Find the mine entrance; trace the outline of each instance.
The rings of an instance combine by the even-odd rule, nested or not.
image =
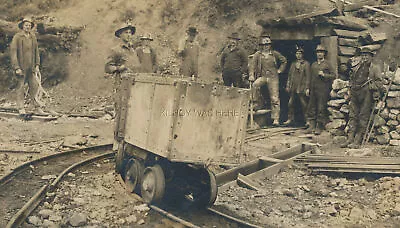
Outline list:
[[[312,40],[279,40],[273,41],[273,46],[274,50],[279,51],[282,55],[286,57],[288,62],[285,72],[281,75],[280,80],[280,96],[281,106],[280,121],[286,121],[288,113],[288,105],[289,95],[285,90],[288,77],[288,73],[291,65],[296,59],[295,54],[296,50],[296,46],[301,46],[304,50],[304,58],[311,64],[316,61],[316,56],[315,49],[318,44],[320,44],[320,40],[316,38]],[[304,123],[305,119],[301,112],[296,112],[295,119],[297,123]],[[295,110],[301,110],[301,106],[299,101],[295,101]]]

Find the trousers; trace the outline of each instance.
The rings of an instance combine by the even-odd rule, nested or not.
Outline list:
[[[254,88],[254,98],[258,98],[262,97],[260,90],[261,87],[265,85],[268,89],[268,92],[270,96],[271,105],[272,109],[271,114],[272,119],[275,120],[279,121],[280,113],[280,109],[279,88],[279,78],[277,77],[260,77],[255,80],[253,84]]]

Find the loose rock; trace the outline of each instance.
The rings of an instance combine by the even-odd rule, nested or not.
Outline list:
[[[36,216],[29,216],[28,219],[28,223],[33,225],[36,226],[41,226],[42,224],[42,222],[40,218]]]
[[[82,226],[86,224],[87,222],[87,216],[84,214],[80,213],[76,213],[74,214],[70,217],[68,221],[71,226],[76,227]]]

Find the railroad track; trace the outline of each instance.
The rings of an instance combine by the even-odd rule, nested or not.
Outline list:
[[[38,159],[24,164],[18,167],[0,179],[0,227],[17,227],[24,222],[26,218],[38,205],[46,195],[46,192],[53,190],[67,173],[77,168],[98,160],[114,156],[114,152],[111,152],[112,144],[104,145],[69,151],[55,154]]]
[[[110,144],[98,146],[59,153],[44,157],[24,164],[16,168],[11,172],[0,179],[0,212],[0,227],[17,227],[22,224],[46,196],[46,192],[54,191],[65,175],[72,171],[95,161],[107,158],[111,158],[115,155],[111,151],[112,145]],[[169,207],[160,207],[149,205],[152,210],[162,215],[187,227],[260,227],[225,213],[215,207],[209,208],[205,210],[182,211],[178,209]],[[278,130],[274,133],[284,133]],[[225,181],[228,179],[221,178]],[[279,158],[287,158],[279,156]]]

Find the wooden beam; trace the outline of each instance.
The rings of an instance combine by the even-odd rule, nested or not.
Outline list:
[[[358,37],[364,35],[362,34],[367,34],[367,32],[365,31],[351,31],[339,29],[334,29],[334,34],[335,34],[340,37],[347,38],[354,38],[352,39],[357,38],[358,40]]]
[[[338,41],[339,45],[342,46],[356,47],[360,46],[360,42],[359,44],[358,39],[343,38],[339,38]]]
[[[339,28],[341,28],[351,30],[361,31],[366,30],[369,28],[366,22],[363,20],[362,19],[351,16],[339,16],[335,17],[330,17],[329,19],[329,23],[331,23],[335,25]]]
[[[377,12],[378,12],[388,15],[393,16],[397,18],[400,18],[400,15],[399,15],[392,13],[379,9],[376,8],[368,5],[363,5],[362,8],[363,8]],[[353,5],[353,3],[345,0],[339,0],[349,5]]]
[[[339,47],[339,55],[344,56],[354,56],[356,54],[357,48],[352,47],[340,46]]]
[[[14,118],[26,120],[31,120],[47,122],[48,121],[57,120],[57,117],[43,116],[39,116],[28,114],[23,116],[17,113],[1,112],[0,113],[0,117],[10,118]]]
[[[218,186],[221,186],[229,182],[233,181],[237,179],[239,173],[244,174],[242,175],[247,175],[251,173],[255,172],[261,168],[261,161],[258,159],[251,161],[238,166],[238,167],[233,168],[223,172],[216,175],[216,181]]]
[[[236,181],[239,186],[253,190],[258,191],[260,191],[260,189],[258,188],[256,183],[252,180],[246,176],[243,175],[239,173],[238,176],[237,181]]]
[[[327,62],[330,64],[334,71],[336,78],[338,78],[338,57],[337,59],[338,53],[338,37],[336,36],[331,36],[329,37],[322,37],[321,40],[321,44],[326,48],[328,52],[326,58]]]

